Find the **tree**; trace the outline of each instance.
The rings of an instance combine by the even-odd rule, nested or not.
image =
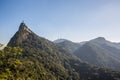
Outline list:
[[[16,78],[16,76],[17,76],[19,72],[18,69],[21,64],[22,64],[21,60],[18,59],[18,56],[19,58],[22,52],[22,49],[18,47],[7,47],[9,46],[6,47],[2,50],[0,50],[0,79],[4,80],[8,79],[7,80]],[[0,45],[2,46],[1,43]]]

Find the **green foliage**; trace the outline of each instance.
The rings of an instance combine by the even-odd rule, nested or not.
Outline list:
[[[50,72],[46,71],[46,70],[43,65],[34,59],[30,58],[22,58],[22,49],[18,47],[7,47],[9,46],[5,47],[5,49],[1,50],[0,51],[0,80],[46,80],[50,79],[52,80],[56,80],[56,79]]]
[[[4,45],[0,43],[0,47],[2,47]]]
[[[19,66],[23,63],[18,59],[17,58],[18,56],[19,58],[22,52],[22,51],[23,50],[18,47],[12,47],[14,48],[10,47],[5,47],[5,49],[1,50],[0,51],[0,79],[4,79],[2,80],[6,79],[4,80],[11,78],[15,78],[16,74],[17,76]]]

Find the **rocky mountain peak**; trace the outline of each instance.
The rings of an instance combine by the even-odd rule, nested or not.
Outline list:
[[[21,32],[26,31],[30,33],[32,32],[26,25],[24,22],[22,22],[19,27],[19,31]]]
[[[24,41],[29,37],[29,35],[33,33],[26,25],[23,21],[22,24],[21,22],[18,30],[14,36],[13,36],[8,44],[10,46],[19,46],[19,44],[20,44]]]

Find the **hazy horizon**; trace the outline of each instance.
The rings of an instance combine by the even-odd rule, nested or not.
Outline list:
[[[52,41],[57,39],[60,38],[71,40],[71,41],[76,42],[86,41],[99,37],[103,37],[110,41],[115,42],[120,42],[120,25],[119,20],[120,22],[120,15],[119,17],[120,11],[120,4],[119,6],[120,1],[118,0],[99,0],[101,1],[93,0],[75,0],[77,1],[71,0],[45,0],[1,0],[0,3],[0,8],[1,12],[0,17],[0,43],[6,44],[15,33],[18,29],[21,22],[24,20],[24,21],[29,28],[34,32],[40,36],[44,37]]]

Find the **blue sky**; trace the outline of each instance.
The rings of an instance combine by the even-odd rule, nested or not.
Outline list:
[[[59,38],[63,38],[68,39],[72,41],[77,42],[85,41],[101,36],[101,37],[105,37],[108,40],[115,42],[120,42],[120,0],[0,0],[0,43],[2,43],[6,44],[15,33],[17,31],[20,24],[23,20],[29,28],[33,30],[34,32],[40,36],[41,36],[53,41],[54,40]]]

